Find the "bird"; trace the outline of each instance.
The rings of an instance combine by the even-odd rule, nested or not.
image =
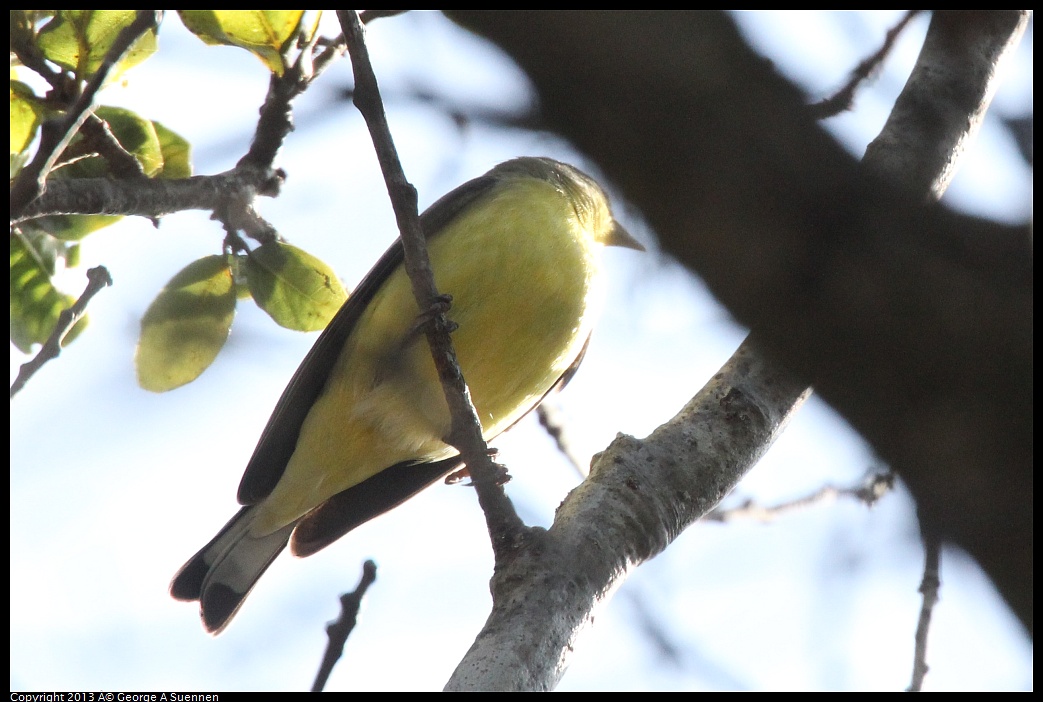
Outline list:
[[[198,601],[204,629],[216,635],[229,624],[260,577],[287,545],[296,557],[310,556],[367,521],[396,506],[463,465],[456,450],[446,442],[452,421],[420,322],[422,317],[404,269],[401,241],[396,241],[357,286],[312,347],[277,403],[241,479],[237,495],[241,508],[212,540],[183,565],[171,581],[170,594],[179,601]],[[503,162],[438,199],[419,217],[438,290],[451,296],[452,341],[487,442],[509,428],[570,379],[584,356],[604,287],[600,251],[605,245],[645,250],[614,218],[607,194],[593,178],[574,166],[545,157],[521,157]]]

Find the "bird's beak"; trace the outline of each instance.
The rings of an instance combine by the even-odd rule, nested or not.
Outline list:
[[[617,246],[642,251],[646,251],[645,247],[635,238],[618,222],[614,222],[613,228],[604,242],[606,246]]]

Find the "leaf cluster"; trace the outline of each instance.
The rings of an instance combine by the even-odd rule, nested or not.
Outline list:
[[[41,194],[56,184],[98,189],[109,183],[146,185],[166,181],[172,186],[196,184],[207,177],[193,177],[191,144],[174,130],[132,110],[101,104],[95,95],[158,51],[158,22],[139,34],[127,48],[120,46],[121,36],[139,19],[139,10],[11,10],[10,19],[12,62],[10,89],[12,198],[19,176],[30,177],[27,165],[43,158]],[[247,198],[236,192],[212,210],[224,226],[217,253],[189,263],[167,283],[145,313],[136,358],[139,382],[146,390],[167,391],[194,380],[213,362],[228,337],[238,300],[251,298],[279,324],[296,331],[322,330],[347,296],[334,272],[318,258],[281,241],[270,225],[251,226],[240,223],[255,216],[251,200],[264,189],[254,189]],[[55,279],[61,269],[77,267],[83,241],[121,219],[125,208],[114,204],[83,206],[74,199],[26,219],[11,219],[11,340],[25,354],[57,333],[66,345],[87,326],[85,315],[70,330],[55,329],[61,312],[71,306],[76,298],[60,290]],[[182,23],[206,44],[238,47],[257,56],[272,75],[273,89],[315,41],[318,18],[301,10],[259,10],[219,11],[187,10],[177,12]],[[46,140],[43,136],[64,124],[74,125],[64,140]],[[155,207],[156,211],[176,211],[200,206],[185,199],[171,207]],[[251,249],[238,233],[242,232],[260,244]],[[313,76],[298,79],[300,93]],[[52,142],[60,144],[52,154],[43,153]]]

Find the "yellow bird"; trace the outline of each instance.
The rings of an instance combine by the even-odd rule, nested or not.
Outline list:
[[[238,488],[238,500],[243,506],[224,528],[177,572],[169,589],[176,600],[199,601],[204,628],[217,634],[229,623],[258,579],[288,543],[294,556],[310,556],[366,521],[394,507],[461,465],[456,451],[445,442],[451,419],[424,335],[418,331],[418,309],[404,268],[401,244],[396,242],[370,271],[324,331],[284,391],[260,439]],[[505,162],[439,199],[420,216],[438,289],[453,296],[450,318],[458,325],[452,339],[487,441],[496,437],[537,406],[550,390],[568,381],[582,359],[602,292],[600,254],[602,244],[644,250],[613,218],[606,194],[593,179],[575,167],[546,158],[524,157]]]

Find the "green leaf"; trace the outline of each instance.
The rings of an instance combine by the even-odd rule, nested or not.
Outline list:
[[[123,149],[132,155],[139,163],[145,175],[151,177],[157,174],[164,166],[163,148],[155,124],[130,110],[103,105],[95,110],[96,115],[107,123],[112,134]],[[82,135],[76,135],[68,151],[80,154],[86,152],[83,156],[69,163],[61,165],[52,172],[52,177],[61,178],[94,178],[111,176],[111,169],[105,158],[88,149],[84,142]]]
[[[27,149],[34,139],[36,132],[46,113],[43,107],[29,86],[19,81],[12,79],[10,83],[10,124],[11,134],[10,151],[12,155],[20,153]]]
[[[226,255],[213,255],[194,261],[172,278],[152,303],[142,319],[142,331],[136,355],[136,364],[139,385],[146,390],[164,392],[187,384],[199,376],[214,360],[227,339],[235,310],[236,295]]]
[[[258,305],[283,327],[300,331],[312,331],[324,329],[348,297],[336,274],[324,263],[301,249],[280,242],[270,242],[251,251],[245,263],[247,281],[251,293]]]
[[[72,244],[67,246],[64,253],[66,268],[74,268],[78,266],[80,262],[81,252],[81,248],[79,244]]]
[[[61,312],[75,303],[75,298],[60,292],[50,281],[54,268],[54,249],[34,246],[32,238],[14,235],[10,237],[10,333],[12,343],[24,353],[30,353],[33,344],[45,342],[53,332]],[[69,343],[86,326],[86,315],[67,333],[62,342],[63,346]]]
[[[95,114],[106,122],[115,137],[122,147],[139,161],[145,174],[149,177],[153,176],[163,168],[164,161],[161,143],[153,122],[140,116],[133,111],[118,107],[102,106],[95,109]],[[78,160],[71,168],[70,174],[80,177],[103,177],[108,175],[109,168],[102,158],[97,157]]]
[[[284,50],[297,32],[304,10],[179,10],[178,14],[186,27],[206,43],[212,45],[230,45],[247,49],[259,57],[273,73],[281,76],[286,67],[282,55]]]
[[[10,178],[13,179],[29,158],[28,149],[34,139],[39,127],[46,115],[46,111],[27,85],[14,79],[13,72],[10,82],[10,128],[11,132],[10,149]]]
[[[157,122],[151,122],[161,147],[162,165],[161,170],[156,173],[157,177],[170,179],[181,178],[187,178],[192,175],[191,152],[191,144],[181,136]]]
[[[57,15],[40,30],[38,44],[45,57],[51,61],[75,72],[78,79],[86,79],[96,72],[121,30],[132,23],[136,17],[136,10],[60,10]],[[154,30],[150,30],[139,38],[108,77],[110,81],[147,58],[156,50],[156,35]]]
[[[33,220],[33,225],[51,236],[64,241],[79,241],[91,233],[108,226],[122,219],[122,216],[114,215],[50,215]]]

